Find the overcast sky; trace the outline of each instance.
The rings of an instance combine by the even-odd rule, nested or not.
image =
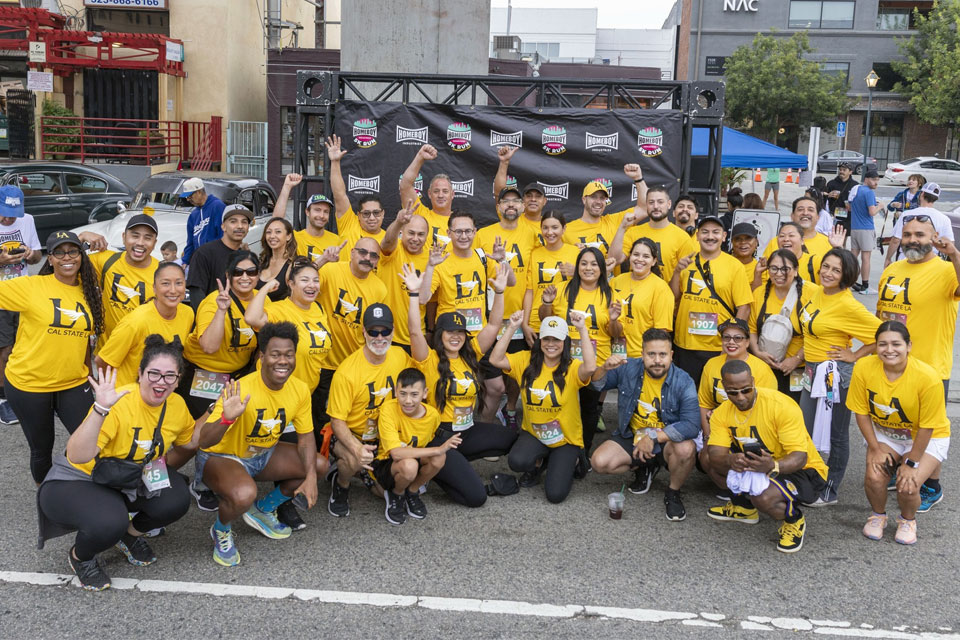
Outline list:
[[[675,0],[512,0],[512,6],[527,8],[598,8],[598,28],[660,28],[673,5]],[[492,7],[507,7],[507,0],[491,0]]]

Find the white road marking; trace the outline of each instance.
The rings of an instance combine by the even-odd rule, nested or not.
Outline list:
[[[750,615],[739,621],[717,613],[700,613],[634,608],[624,608],[569,604],[563,605],[502,600],[490,600],[307,589],[177,581],[112,578],[110,588],[118,590],[135,590],[147,593],[199,594],[220,597],[248,597],[271,600],[289,598],[310,602],[381,607],[417,607],[435,611],[517,615],[551,618],[572,618],[583,616],[628,620],[653,624],[677,622],[690,626],[763,631],[787,629],[821,635],[898,640],[960,640],[959,633],[940,633],[952,629],[939,626],[939,632],[922,631],[917,627],[899,626],[894,630],[877,629],[866,623],[854,628],[850,622]],[[0,571],[0,582],[41,586],[79,585],[75,576],[64,574]],[[916,632],[906,632],[905,628],[915,628]]]

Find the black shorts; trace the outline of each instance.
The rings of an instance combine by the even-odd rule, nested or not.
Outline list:
[[[392,465],[394,461],[389,457],[382,459],[375,459],[371,464],[372,470],[370,473],[379,485],[384,489],[392,492],[395,486],[395,481],[392,472]]]
[[[634,445],[632,438],[625,438],[615,433],[610,436],[610,440],[615,442],[620,445],[623,450],[631,457],[631,468],[635,468],[640,467],[643,463],[633,457]],[[654,448],[658,448],[652,461],[648,461],[646,464],[655,463],[665,467],[666,465],[662,445],[657,444]]]
[[[489,360],[489,353],[486,353],[479,362],[479,366],[481,374],[484,380],[488,380],[497,378],[503,376],[502,370],[492,365]]]
[[[0,310],[0,348],[13,346],[15,341],[19,320],[19,312]]]
[[[813,503],[826,487],[826,483],[816,470],[807,468],[788,474],[779,475],[776,479],[771,479],[771,483],[778,485],[781,491],[789,492],[796,501],[803,503]]]

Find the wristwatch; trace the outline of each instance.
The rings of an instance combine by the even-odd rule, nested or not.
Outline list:
[[[769,478],[774,479],[778,477],[780,472],[779,463],[777,460],[774,460],[774,465],[772,470],[767,474]]]
[[[903,460],[903,464],[907,465],[909,467],[916,469],[919,467],[919,462],[914,461],[908,458],[904,458]]]
[[[658,441],[659,429],[647,428],[645,431],[646,436],[651,439],[655,443],[659,442]]]

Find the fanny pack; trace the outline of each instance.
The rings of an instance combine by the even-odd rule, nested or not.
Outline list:
[[[513,474],[495,473],[490,479],[490,483],[486,485],[485,489],[488,496],[493,496],[498,495],[505,496],[515,494],[519,492],[519,484],[517,479]]]
[[[91,476],[93,482],[118,490],[135,490],[140,484],[144,467],[152,461],[158,446],[162,441],[161,428],[166,408],[166,402],[164,402],[153,436],[151,447],[142,462],[136,462],[127,459],[110,457],[102,458],[98,455]],[[128,457],[132,457],[138,444],[133,442]]]

